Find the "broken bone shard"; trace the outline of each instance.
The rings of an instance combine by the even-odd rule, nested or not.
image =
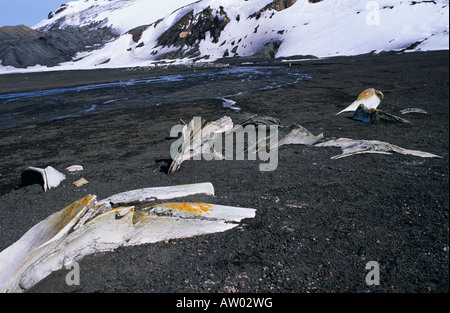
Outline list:
[[[374,140],[357,140],[345,138],[338,138],[340,139],[326,141],[315,145],[317,147],[340,147],[342,150],[342,154],[331,157],[331,159],[336,159],[358,154],[369,153],[388,154],[397,153],[407,155],[412,155],[426,158],[431,157],[436,157],[441,158],[441,156],[429,153],[416,150],[411,150],[407,149],[385,142]]]
[[[405,108],[407,109],[403,109],[399,112],[402,114],[415,113],[427,114],[428,113],[424,110],[419,108]]]
[[[261,125],[268,125],[266,126],[275,125],[281,125],[281,121],[279,119],[271,117],[261,117],[257,115],[255,115],[247,119],[240,123],[241,126],[244,127],[248,125],[256,125],[254,126]]]
[[[223,133],[231,138],[235,134],[242,133],[241,140],[244,140],[244,133],[253,133],[256,141],[256,131],[258,127],[258,134],[264,133],[259,131],[264,127],[270,130],[269,137],[265,134],[258,139],[256,143],[248,143],[249,147],[246,152],[253,153],[257,153],[264,147],[275,148],[282,145],[295,144],[313,145],[323,138],[323,133],[316,136],[300,125],[293,125],[289,127],[280,126],[280,120],[272,117],[264,117],[252,116],[234,127],[231,118],[226,116],[207,124],[202,129],[204,122],[195,117],[189,124],[182,126],[181,135],[171,146],[172,163],[169,169],[170,174],[180,168],[182,162],[189,159],[199,157],[208,155],[208,158],[213,155],[215,159],[226,159],[223,155],[214,149],[217,149],[216,143],[217,135]],[[220,147],[222,141],[218,140]]]
[[[214,144],[218,134],[224,133],[231,130],[233,127],[233,123],[230,117],[225,116],[217,120],[209,123],[202,127],[206,123],[198,118],[193,118],[189,124],[183,126],[181,130],[181,137],[171,145],[171,150],[172,162],[169,169],[169,174],[174,172],[180,168],[182,162],[200,155],[213,152],[216,157],[220,159],[224,158],[220,153],[214,150]]]
[[[290,144],[294,144],[313,145],[323,138],[323,133],[316,136],[314,135],[305,128],[299,125],[293,125],[289,127],[279,127],[279,133],[278,146],[286,145]]]
[[[165,204],[156,205],[148,208],[151,213],[158,216],[167,216],[167,214],[174,217],[187,218],[194,216],[203,217],[213,220],[221,220],[229,222],[239,222],[245,218],[253,218],[255,214],[255,209],[245,209],[238,207],[234,207],[201,203],[163,203]]]
[[[45,191],[49,189],[57,187],[62,181],[66,179],[65,175],[54,168],[49,166],[44,169],[35,167],[29,167],[22,172],[21,177],[21,186],[27,186],[33,184],[38,183],[42,185]]]
[[[54,271],[59,269],[92,253],[111,251],[122,246],[131,246],[157,242],[174,238],[180,238],[225,231],[236,227],[243,218],[253,218],[255,214],[255,209],[224,206],[215,204],[195,203],[167,203],[149,207],[138,211],[132,206],[111,207],[108,203],[99,203],[94,195],[89,195],[73,203],[61,211],[55,213],[36,225],[12,245],[0,253],[0,291],[5,292],[21,292],[27,290]]]
[[[407,120],[402,118],[386,112],[376,109],[370,109],[361,104],[356,110],[351,118],[355,120],[361,121],[367,124],[377,123],[379,121],[394,123],[398,122],[403,123],[411,123]]]
[[[322,133],[316,136],[300,125],[296,124],[289,126],[281,126],[281,122],[279,119],[271,117],[260,117],[255,115],[243,121],[243,122],[239,124],[243,127],[250,125],[257,126],[278,126],[278,133],[276,139],[271,136],[261,139],[254,145],[248,148],[248,151],[252,151],[254,152],[258,151],[266,145],[263,143],[269,141],[268,146],[271,147],[278,147],[283,145],[294,144],[312,145],[316,143],[324,137]],[[256,150],[256,145],[258,147]]]
[[[100,204],[105,203],[109,203],[113,205],[121,204],[140,203],[158,200],[165,200],[184,197],[197,194],[214,195],[214,188],[212,184],[207,182],[208,183],[202,183],[183,185],[173,186],[155,187],[133,190],[113,195],[103,200],[99,201]]]

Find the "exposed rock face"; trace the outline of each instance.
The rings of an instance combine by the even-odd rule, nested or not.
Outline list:
[[[274,58],[278,50],[282,43],[283,42],[276,40],[278,41],[270,42],[266,43],[263,48],[251,56],[251,58],[266,58],[264,59],[270,58]]]
[[[209,33],[213,43],[218,43],[219,38],[221,33],[230,21],[222,6],[218,11],[209,7],[195,15],[193,10],[189,12],[181,18],[170,28],[163,33],[158,39],[158,44],[156,48],[161,47],[180,47],[176,50],[159,56],[157,59],[163,59],[167,58],[171,59],[188,57],[193,58],[199,56],[198,42],[206,39],[207,33]],[[267,10],[272,10],[281,11],[293,5],[298,0],[274,0],[274,1],[255,13],[250,18],[254,17],[259,18],[260,14]],[[277,41],[268,43],[253,57],[264,57],[273,58],[281,43]],[[136,34],[142,29],[135,29],[132,34],[135,41]],[[229,56],[228,50],[223,57]],[[236,50],[230,52],[236,54]],[[154,54],[158,53],[155,49]]]
[[[72,60],[75,56],[77,52],[89,50],[102,43],[114,37],[113,33],[107,28],[102,28],[84,27],[60,29],[56,28],[46,31],[32,29],[24,25],[18,26],[7,26],[0,28],[0,56],[1,64],[5,66],[13,66],[19,68],[24,68],[37,65],[54,66],[60,63]]]
[[[208,33],[213,43],[218,43],[221,33],[230,21],[230,19],[222,6],[217,10],[209,7],[199,13],[194,15],[194,11],[192,10],[179,19],[174,25],[163,33],[158,39],[158,43],[155,49],[152,53],[157,55],[159,47],[178,47],[178,49],[164,54],[160,54],[156,59],[196,58],[200,55],[198,44],[200,41],[205,40]],[[275,0],[250,16],[248,18],[259,18],[262,12],[269,10],[281,11],[288,8],[294,4],[298,0]],[[267,43],[263,48],[252,56],[256,58],[273,58],[282,42],[280,41],[273,41]],[[134,41],[139,38],[138,34],[143,31],[140,27],[131,32]],[[237,56],[237,45],[231,52],[225,51],[223,57],[229,57],[230,53]]]
[[[184,16],[174,25],[161,35],[158,39],[158,45],[165,46],[179,46],[184,45],[193,46],[197,40],[204,40],[208,31],[210,35],[213,39],[213,43],[217,43],[219,37],[221,32],[229,21],[230,21],[226,14],[221,6],[219,11],[212,9],[209,7],[194,16],[193,11],[191,11]]]
[[[142,34],[149,26],[150,25],[143,25],[132,29],[127,32],[128,33],[132,35],[132,38],[135,43],[138,43],[141,38]]]
[[[278,12],[288,8],[294,4],[295,4],[297,0],[275,0],[271,3],[270,3],[264,7],[260,10],[251,15],[250,18],[254,18],[259,19],[262,13],[268,10],[274,10],[278,11]]]
[[[281,11],[288,8],[294,4],[295,4],[297,0],[275,0],[270,4],[269,5],[269,9],[272,9],[277,11]]]
[[[1,41],[11,39],[20,38],[24,38],[32,39],[37,38],[42,35],[41,34],[40,32],[30,28],[24,25],[21,25],[17,26],[5,26],[0,28],[0,39]]]
[[[219,10],[214,10],[209,7],[195,15],[193,10],[189,12],[181,18],[170,28],[161,35],[158,39],[158,43],[157,47],[162,46],[168,47],[173,46],[180,47],[179,50],[159,57],[162,58],[194,57],[198,55],[198,42],[206,39],[206,34],[209,33],[213,43],[217,43],[221,33],[230,20],[221,6]],[[188,49],[183,50],[187,45]]]

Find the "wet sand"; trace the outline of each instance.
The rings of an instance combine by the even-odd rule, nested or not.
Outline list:
[[[281,65],[287,72],[295,68],[314,74],[312,78],[279,88],[243,94],[232,98],[242,110],[237,112],[224,107],[219,99],[182,100],[169,104],[112,111],[0,129],[0,251],[9,246],[35,224],[87,194],[95,194],[101,199],[116,193],[139,188],[205,182],[212,182],[217,193],[214,198],[199,196],[189,200],[256,208],[256,217],[227,232],[119,249],[113,252],[87,256],[80,263],[81,277],[80,286],[68,286],[65,282],[66,269],[55,272],[32,288],[30,292],[193,292],[197,293],[230,292],[286,293],[405,292],[433,293],[448,292],[449,238],[448,208],[449,140],[449,65],[447,52],[372,55],[297,62],[260,61],[258,65]],[[277,170],[269,172],[259,172],[259,161],[185,161],[178,172],[167,175],[172,140],[168,139],[170,130],[181,119],[188,122],[194,115],[210,121],[226,115],[239,122],[255,114],[279,118],[284,125],[298,123],[314,134],[324,133],[325,138],[375,139],[407,148],[434,153],[444,158],[421,158],[416,156],[364,154],[336,160],[329,159],[340,153],[340,149],[293,145],[280,148]],[[192,71],[192,67],[167,69],[107,70],[0,75],[0,93],[67,87]],[[380,109],[398,115],[401,109],[415,106],[429,113],[404,115],[412,124],[365,124],[335,114],[354,100],[361,91],[370,87],[380,90],[386,95]],[[61,185],[44,193],[39,184],[19,188],[21,171],[28,166],[45,167],[50,165],[62,171],[72,164],[83,164],[84,172],[69,175]],[[366,285],[366,265],[369,261],[378,261],[380,268],[380,285]],[[72,183],[82,176],[90,182],[78,189]],[[231,60],[235,65],[246,60]]]

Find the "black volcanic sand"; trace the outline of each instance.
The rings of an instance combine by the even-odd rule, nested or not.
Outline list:
[[[259,65],[278,64],[287,72],[296,67],[313,74],[313,78],[275,89],[245,94],[232,98],[243,111],[233,112],[216,99],[185,101],[154,107],[135,108],[0,129],[0,251],[9,246],[35,224],[87,194],[94,194],[101,199],[116,193],[139,188],[205,182],[214,183],[216,197],[194,196],[187,200],[256,208],[256,218],[244,220],[240,226],[226,232],[120,249],[113,252],[87,256],[80,262],[81,285],[67,286],[64,279],[69,270],[63,269],[53,273],[30,290],[36,292],[259,292],[281,293],[330,292],[449,292],[449,238],[449,160],[449,52],[441,52],[358,56],[288,63],[273,61]],[[170,159],[169,150],[173,140],[168,140],[170,129],[181,119],[188,121],[196,115],[210,122],[228,114],[236,123],[254,114],[279,118],[285,126],[296,122],[315,134],[324,133],[325,138],[377,139],[408,148],[438,154],[444,158],[424,158],[402,155],[365,154],[334,160],[329,158],[340,153],[340,149],[296,145],[280,147],[278,168],[271,172],[259,172],[260,161],[185,161],[179,171],[169,176],[166,172]],[[193,71],[192,67],[163,69],[109,70],[5,75],[0,76],[0,93],[70,86]],[[379,89],[386,95],[380,109],[398,115],[401,108],[418,107],[429,113],[404,115],[412,124],[365,124],[335,114],[355,99],[361,91],[369,87]],[[19,187],[21,171],[28,166],[46,167],[50,165],[62,171],[72,164],[83,164],[84,172],[69,175],[61,185],[44,193],[39,185]],[[380,285],[366,285],[366,266],[370,260],[380,264]],[[72,184],[82,176],[90,182],[79,189]]]

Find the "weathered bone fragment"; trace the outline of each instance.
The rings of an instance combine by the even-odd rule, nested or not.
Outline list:
[[[202,217],[213,220],[220,220],[230,222],[240,222],[241,219],[254,217],[254,209],[242,209],[244,208],[226,206],[200,203],[163,203],[147,208],[148,212],[153,215],[160,216],[169,216],[183,218],[189,218]]]
[[[255,153],[267,146],[270,150],[285,145],[293,144],[310,145],[314,145],[324,137],[322,133],[316,136],[300,125],[293,125],[288,127],[286,126],[278,126],[278,133],[275,138],[274,135],[262,138],[261,138],[254,144],[247,148],[249,152]]]
[[[265,125],[269,126],[272,125],[281,125],[281,121],[279,119],[271,117],[261,117],[257,115],[255,115],[247,119],[240,123],[241,126],[244,127],[248,125],[253,125],[257,126],[260,125]]]
[[[156,187],[146,188],[128,191],[111,196],[98,202],[99,204],[108,203],[112,205],[123,204],[133,204],[153,201],[156,200],[165,200],[184,197],[197,194],[214,195],[214,188],[212,184],[208,182],[209,183],[202,183],[174,186]]]
[[[89,183],[86,179],[82,178],[81,178],[73,183],[76,187],[80,187],[84,185]]]
[[[225,231],[238,226],[240,221],[245,218],[253,218],[255,214],[255,209],[232,207],[213,204],[197,203],[164,203],[138,210],[133,206],[112,207],[113,197],[97,202],[95,196],[89,195],[75,202],[64,209],[55,213],[33,227],[17,241],[0,253],[0,291],[5,292],[21,292],[29,289],[52,272],[59,269],[92,253],[110,251],[122,246],[131,246],[157,242],[174,238],[180,238]],[[122,201],[133,201],[143,198],[132,196],[124,196],[118,197]],[[181,193],[177,192],[172,194],[178,197]],[[164,189],[159,189],[158,193]]]
[[[399,112],[402,114],[415,113],[427,114],[428,113],[424,110],[419,108],[405,108],[407,109],[403,109]]]
[[[217,135],[228,131],[233,128],[233,123],[230,117],[225,116],[215,121],[209,123],[202,127],[206,123],[195,118],[188,124],[183,126],[181,132],[181,136],[174,144],[178,149],[169,169],[169,173],[172,173],[178,169],[184,161],[203,154],[213,153],[217,158],[221,159],[225,158],[220,153],[214,150],[214,145]]]
[[[293,125],[289,127],[279,127],[279,133],[278,146],[286,145],[291,144],[314,145],[324,137],[322,133],[316,136],[314,135],[305,128],[299,125]]]
[[[9,291],[20,291],[21,287],[18,286],[18,280],[33,263],[38,260],[41,254],[35,251],[41,249],[41,251],[53,243],[66,236],[72,227],[74,227],[86,211],[93,207],[95,203],[95,196],[88,196],[70,205],[64,209],[51,215],[46,219],[37,224],[24,234],[20,239],[0,253],[0,291],[4,292]]]
[[[407,120],[392,114],[383,111],[378,109],[370,109],[366,107],[361,103],[354,113],[355,114],[351,117],[355,120],[361,121],[367,124],[371,124],[376,123],[380,121],[382,122],[395,123],[411,123]]]
[[[43,185],[44,191],[48,191],[46,190],[57,187],[62,181],[66,179],[65,175],[54,168],[49,166],[44,169],[35,167],[29,167],[22,172],[21,177],[21,184],[25,186],[36,183]]]
[[[283,145],[294,144],[313,145],[323,138],[323,133],[316,136],[300,125],[296,124],[289,126],[281,126],[281,122],[279,119],[272,117],[262,117],[255,115],[245,120],[235,127],[232,131],[237,129],[238,126],[242,126],[243,128],[249,125],[252,125],[256,127],[265,126],[278,126],[278,131],[275,139],[274,135],[261,138],[254,144],[248,147],[247,152],[255,153],[264,147],[279,147]]]
[[[342,154],[331,157],[331,159],[337,159],[353,155],[366,153],[389,154],[397,153],[407,155],[412,155],[426,158],[433,157],[437,157],[441,158],[441,156],[425,152],[414,150],[405,149],[401,147],[385,142],[374,140],[357,140],[345,138],[338,138],[340,139],[331,140],[314,145],[317,147],[340,147],[342,150]]]
[[[354,101],[347,107],[336,114],[337,115],[338,115],[344,112],[352,112],[356,110],[361,104],[367,108],[370,109],[376,109],[384,98],[384,94],[380,91],[376,90],[373,88],[368,88],[359,94],[358,98]]]
[[[254,126],[254,131],[260,127],[275,128],[277,131],[273,133],[271,131],[269,136],[261,136],[256,143],[249,144],[248,150],[242,152],[257,153],[264,147],[278,147],[282,145],[295,144],[313,145],[323,138],[323,133],[316,136],[311,133],[303,127],[299,125],[293,125],[289,127],[280,126],[281,122],[279,119],[271,117],[260,117],[256,115],[245,120],[234,127],[231,118],[225,116],[202,127],[206,123],[195,118],[188,124],[181,127],[181,136],[174,143],[171,148],[172,162],[168,173],[172,173],[180,168],[182,162],[201,155],[213,155],[215,159],[226,159],[223,155],[215,150],[215,144],[218,134],[232,135],[233,132],[246,132],[250,131],[248,127]],[[174,147],[176,148],[175,154]]]

